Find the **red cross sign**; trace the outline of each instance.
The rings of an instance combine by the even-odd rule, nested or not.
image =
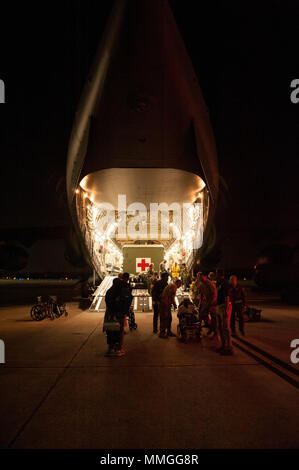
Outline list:
[[[151,258],[136,258],[136,272],[145,272],[149,266],[151,262]]]

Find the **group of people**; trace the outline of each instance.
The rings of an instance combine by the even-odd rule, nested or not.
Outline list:
[[[238,321],[240,334],[244,335],[244,314],[247,305],[245,291],[239,284],[236,276],[230,276],[228,283],[225,279],[224,271],[220,269],[207,275],[196,269],[197,263],[193,272],[193,281],[190,287],[191,298],[198,312],[199,320],[208,328],[207,335],[211,339],[218,338],[220,344],[216,351],[223,355],[233,355],[231,336],[236,334],[236,321]],[[159,338],[166,339],[176,336],[172,329],[172,308],[177,309],[176,297],[177,291],[183,284],[183,280],[175,276],[169,281],[170,274],[168,270],[160,270],[160,278],[150,265],[147,275],[149,291],[152,297],[153,311],[153,334],[159,333]],[[108,356],[120,356],[124,355],[123,345],[124,329],[126,325],[127,316],[133,299],[128,273],[123,273],[113,280],[113,285],[107,292],[105,297],[106,305],[106,311],[104,323],[114,319],[116,325],[114,330],[107,329]],[[182,287],[187,288],[186,284]]]
[[[153,286],[162,276],[167,274],[169,278],[173,281],[180,279],[184,287],[187,287],[188,275],[187,269],[185,263],[180,264],[176,262],[170,263],[168,267],[165,259],[159,264],[159,272],[154,270],[154,263],[151,263],[147,271],[144,275],[149,293],[151,294]]]
[[[180,264],[176,262],[174,262],[170,263],[169,267],[167,267],[167,262],[165,259],[160,263],[159,268],[160,277],[163,273],[168,273],[172,280],[181,279],[183,287],[187,287],[188,275],[187,266],[186,268],[186,263],[182,263]]]
[[[231,337],[236,335],[236,322],[238,322],[240,334],[245,336],[244,325],[244,313],[247,307],[247,303],[245,291],[238,283],[237,276],[233,275],[229,278],[229,282],[225,280],[224,270],[219,269],[215,272],[211,272],[207,275],[199,271],[199,263],[196,263],[193,273],[193,280],[190,287],[192,301],[199,313],[199,320],[208,328],[207,335],[210,339],[217,338],[220,344],[216,351],[223,355],[229,355],[233,354]],[[153,321],[153,332],[158,333],[158,320],[160,317],[160,338],[167,338],[170,336],[175,336],[171,329],[172,318],[171,307],[177,308],[175,299],[177,289],[182,286],[186,288],[186,280],[180,279],[172,278],[172,283],[168,284],[169,271],[162,271],[160,280],[152,282],[151,291],[154,312]]]
[[[245,336],[244,325],[244,313],[247,307],[247,303],[245,290],[238,283],[237,276],[233,275],[226,282],[223,269],[218,269],[216,273],[212,272],[208,275],[198,272],[190,287],[192,295],[192,299],[199,312],[199,317],[208,329],[207,335],[211,338],[218,338],[220,342],[220,346],[216,350],[224,355],[232,355],[233,353],[231,336],[236,335],[236,321],[238,321],[240,334]]]

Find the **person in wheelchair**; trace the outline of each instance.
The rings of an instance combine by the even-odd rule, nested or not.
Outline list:
[[[178,338],[184,341],[189,338],[199,340],[201,339],[201,329],[197,310],[195,306],[192,301],[188,298],[184,298],[182,302],[179,305],[178,312],[177,316],[179,320],[178,331]]]
[[[181,320],[187,320],[186,316],[187,318],[188,316],[188,321],[198,321],[198,316],[197,311],[194,304],[193,303],[188,297],[185,297],[181,303],[179,304],[177,317]]]

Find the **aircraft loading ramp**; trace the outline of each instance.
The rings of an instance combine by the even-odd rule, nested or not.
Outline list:
[[[94,298],[91,305],[90,310],[92,312],[104,312],[106,308],[105,300],[105,296],[108,289],[112,286],[113,280],[116,276],[112,276],[108,275],[104,279],[93,294]],[[133,300],[132,302],[134,311],[145,312],[153,312],[152,298],[148,293],[147,289],[132,289]],[[179,290],[178,294],[176,298],[176,302],[178,305],[184,296],[189,296],[189,293]]]

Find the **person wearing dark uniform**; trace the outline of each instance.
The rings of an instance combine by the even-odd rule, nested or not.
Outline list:
[[[123,356],[125,353],[123,349],[122,350],[124,326],[125,314],[128,302],[128,291],[123,285],[123,281],[118,278],[114,278],[112,287],[106,292],[105,300],[106,304],[106,311],[105,316],[108,319],[115,318],[119,323],[119,330],[105,330],[107,335],[108,352],[105,354],[108,356]]]
[[[154,273],[150,279],[150,285],[148,291],[151,296],[152,294],[152,290],[154,286],[159,280],[158,274],[159,273],[155,272]]]
[[[247,302],[246,299],[245,289],[241,287],[238,283],[237,276],[233,275],[229,278],[230,287],[228,292],[232,307],[231,324],[231,328],[232,336],[236,334],[235,320],[238,319],[239,325],[239,329],[240,333],[244,336],[245,335],[244,328],[244,312],[246,309]]]
[[[231,334],[230,325],[232,308],[229,296],[229,286],[227,282],[224,277],[224,271],[219,269],[218,269],[216,273],[217,279],[217,313],[218,333],[218,337],[220,341],[221,345],[216,351],[223,355],[232,355],[233,351],[231,339]]]
[[[161,300],[161,296],[164,289],[167,286],[168,282],[168,274],[169,273],[165,272],[161,274],[161,279],[156,282],[155,283],[152,289],[151,295],[152,293],[153,309],[154,314],[153,317],[153,333],[157,333],[158,331],[159,304]]]

